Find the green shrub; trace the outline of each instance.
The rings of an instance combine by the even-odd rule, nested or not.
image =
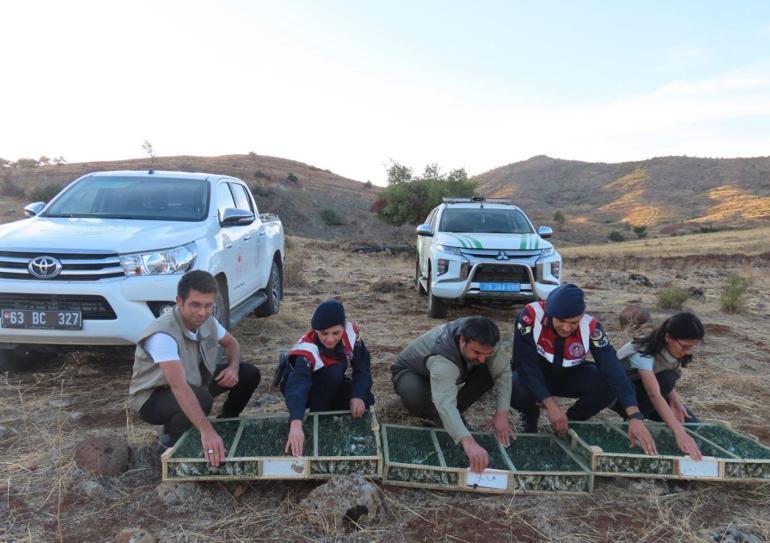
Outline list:
[[[39,201],[48,202],[61,191],[63,185],[57,184],[49,184],[49,185],[34,187],[27,194],[27,198],[32,202],[37,202]]]
[[[24,189],[17,184],[13,181],[9,179],[4,179],[0,185],[0,195],[11,197],[22,197],[24,194]]]
[[[710,223],[700,226],[699,231],[701,233],[713,233],[719,231],[719,229],[712,224]]]
[[[608,238],[610,241],[617,242],[621,242],[625,241],[625,236],[620,232],[616,230],[614,230],[609,233]]]
[[[364,183],[364,187],[367,189],[369,189],[373,188],[373,185],[371,181],[369,180],[368,180]]]
[[[290,172],[287,176],[287,180],[293,183],[297,183],[299,180],[299,179],[295,174],[291,173]]]
[[[734,274],[728,277],[728,283],[721,295],[720,300],[721,309],[728,313],[742,313],[745,309],[745,295],[751,283],[750,279]]]
[[[641,226],[634,226],[633,229],[634,233],[636,234],[639,239],[645,238],[647,235],[646,226],[645,226],[639,225]]]
[[[270,188],[259,185],[251,185],[250,188],[253,195],[263,197],[271,196],[272,192]]]
[[[270,179],[269,175],[260,170],[256,170],[254,173],[254,177],[258,179]]]
[[[553,218],[554,222],[560,227],[565,223],[565,217],[561,211],[559,210],[558,210],[554,213]]]
[[[20,158],[14,163],[15,167],[24,168],[29,167],[33,167],[38,166],[38,161],[34,159],[28,158]]]
[[[323,209],[320,214],[322,220],[326,225],[333,226],[337,226],[345,224],[343,221],[335,211],[331,209]]]
[[[688,290],[678,286],[670,286],[659,291],[657,295],[657,307],[661,309],[672,309],[677,310],[681,309],[682,305],[690,296]]]

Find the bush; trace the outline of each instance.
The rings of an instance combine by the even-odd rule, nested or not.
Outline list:
[[[13,181],[9,179],[4,179],[0,185],[0,195],[11,197],[22,197],[24,194],[24,189],[22,188]]]
[[[701,233],[713,233],[719,231],[719,229],[712,224],[708,224],[702,225],[699,229],[700,234]]]
[[[269,175],[260,170],[256,170],[254,173],[254,177],[258,179],[270,179]]]
[[[634,226],[633,229],[634,233],[636,234],[639,239],[645,238],[647,235],[646,226],[640,226]]]
[[[367,189],[369,189],[373,188],[373,185],[371,181],[369,180],[368,180],[364,183],[364,187]]]
[[[677,310],[681,309],[682,305],[690,296],[689,291],[688,290],[678,286],[672,286],[660,290],[657,295],[657,307],[661,309],[672,309]]]
[[[750,279],[733,274],[728,279],[728,283],[721,295],[720,302],[721,308],[724,312],[731,313],[742,313],[745,309],[745,295],[751,283]]]
[[[287,176],[287,180],[293,183],[297,183],[299,180],[299,179],[295,174],[291,173],[290,172]]]
[[[616,230],[614,230],[609,233],[608,238],[610,241],[617,242],[621,242],[625,241],[625,236],[620,232]]]
[[[39,201],[48,202],[61,191],[63,185],[57,184],[51,184],[43,186],[39,186],[32,189],[27,193],[27,198],[32,202],[37,202]]]
[[[38,161],[34,159],[28,158],[20,158],[14,163],[15,167],[34,167],[38,165]]]
[[[246,155],[250,158],[257,158],[257,154],[253,151],[251,151]]]
[[[323,222],[327,225],[332,226],[337,226],[345,224],[343,221],[335,211],[331,209],[324,209],[321,213],[321,218]]]
[[[272,192],[270,188],[259,185],[251,185],[250,189],[253,195],[263,197],[271,196]]]
[[[561,227],[565,222],[565,218],[562,212],[558,210],[553,214],[553,219],[558,226]]]

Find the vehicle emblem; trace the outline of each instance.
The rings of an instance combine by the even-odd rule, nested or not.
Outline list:
[[[28,265],[28,271],[37,278],[44,279],[50,279],[60,275],[62,268],[62,264],[58,259],[48,256],[40,256],[31,260]]]
[[[509,260],[509,258],[505,252],[506,251],[500,250],[496,258],[498,260],[504,261],[505,260]]]

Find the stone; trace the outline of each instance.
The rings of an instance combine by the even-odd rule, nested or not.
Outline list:
[[[74,457],[75,462],[80,468],[99,476],[116,476],[126,471],[129,464],[129,446],[124,440],[114,437],[99,437],[83,440],[77,445]]]
[[[382,279],[374,282],[370,285],[369,290],[371,292],[389,293],[398,290],[400,286],[398,282],[386,279]]]
[[[344,526],[374,521],[384,509],[380,489],[362,476],[356,475],[334,477],[325,483],[315,488],[300,502],[300,506],[313,513],[308,518],[322,526],[333,526],[338,530]]]
[[[163,503],[170,506],[180,505],[189,501],[198,493],[198,488],[196,484],[192,482],[182,482],[178,483],[162,482],[156,488],[156,492]]]
[[[690,287],[689,286],[688,291],[691,297],[699,301],[705,301],[705,294],[703,290],[703,289],[696,287]]]
[[[68,416],[68,420],[71,422],[76,423],[80,421],[84,416],[85,415],[83,412],[77,411],[72,411]]]
[[[77,375],[81,377],[89,377],[101,375],[100,374],[99,370],[91,366],[85,365],[80,365],[77,370]]]
[[[629,280],[635,283],[640,285],[649,287],[653,286],[651,280],[647,277],[641,274],[635,273],[631,273],[629,276]]]
[[[118,533],[114,540],[115,543],[157,543],[157,538],[148,531],[141,528],[125,528]]]
[[[731,526],[719,528],[710,533],[710,540],[719,543],[764,543],[764,538],[752,530],[748,530],[731,525]]]
[[[105,489],[99,482],[92,479],[85,479],[80,481],[77,485],[77,491],[81,494],[89,498],[96,498],[104,495]]]
[[[49,406],[56,408],[65,408],[70,406],[71,405],[71,401],[64,399],[53,399],[48,401]]]
[[[627,304],[619,315],[619,320],[620,326],[624,328],[630,326],[638,327],[649,322],[650,320],[650,310],[638,304]]]
[[[157,449],[157,445],[153,444],[154,445],[145,445],[131,448],[129,456],[129,465],[131,470],[143,470],[147,469],[154,470],[159,470],[161,466],[161,461]]]

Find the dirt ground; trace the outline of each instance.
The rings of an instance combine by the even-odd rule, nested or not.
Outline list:
[[[676,482],[598,478],[592,496],[494,496],[383,487],[386,514],[372,522],[364,522],[361,529],[337,532],[318,524],[298,503],[318,482],[194,483],[191,498],[175,506],[165,505],[156,490],[161,478],[157,461],[135,453],[130,471],[118,477],[97,478],[74,466],[73,447],[84,438],[108,435],[130,440],[136,452],[153,443],[158,429],[132,419],[127,425],[125,402],[131,366],[131,358],[81,353],[32,361],[22,370],[0,374],[0,424],[12,432],[0,441],[0,541],[112,541],[122,528],[143,527],[163,541],[313,541],[472,542],[523,541],[616,542],[713,541],[712,532],[728,525],[753,531],[758,541],[770,539],[770,485]],[[770,387],[770,261],[763,255],[738,260],[727,255],[655,255],[632,259],[614,259],[611,252],[591,260],[573,252],[565,263],[566,279],[586,288],[590,312],[604,322],[616,347],[631,336],[619,327],[617,315],[626,303],[638,302],[653,308],[659,289],[671,284],[700,290],[684,306],[698,313],[707,325],[707,336],[678,388],[683,399],[704,420],[726,423],[770,443],[770,428],[766,416]],[[244,359],[257,364],[263,380],[244,416],[284,412],[283,399],[268,387],[279,351],[287,349],[306,329],[314,306],[334,296],[344,301],[348,316],[359,323],[371,353],[380,422],[412,422],[399,410],[382,408],[394,397],[388,370],[398,351],[410,340],[441,322],[426,318],[426,301],[413,288],[414,255],[353,254],[346,245],[293,238],[289,247],[286,296],[279,315],[265,319],[249,318],[232,331],[242,345]],[[718,299],[731,272],[753,277],[743,314],[731,315],[721,312]],[[490,316],[499,323],[509,352],[516,306],[453,307],[447,320],[474,313]],[[467,413],[470,424],[480,428],[491,414],[493,401],[489,395]],[[644,286],[628,278],[632,272],[648,276],[653,286]],[[658,323],[669,313],[654,309],[653,320]],[[543,416],[541,432],[549,427]]]

